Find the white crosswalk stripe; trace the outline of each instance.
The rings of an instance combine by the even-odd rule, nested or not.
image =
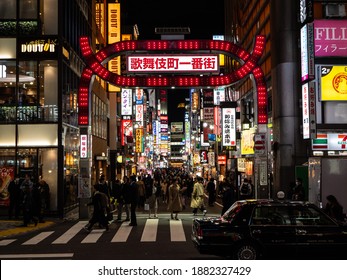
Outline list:
[[[12,243],[13,242],[17,240],[15,239],[5,239],[0,241],[0,246],[6,246]]]
[[[94,229],[96,230],[92,230],[81,242],[82,243],[96,243],[98,240],[102,235],[105,230],[103,229]]]
[[[170,231],[170,242],[186,242],[187,240],[182,220],[171,220],[168,215],[159,215],[159,218],[155,219],[148,219],[147,217],[139,215],[138,220],[142,220],[137,227],[129,226],[128,222],[124,222],[120,225],[114,224],[110,226],[110,231],[106,233],[104,229],[94,229],[88,233],[81,230],[89,222],[85,221],[80,221],[73,225],[66,231],[59,236],[54,238],[51,244],[69,244],[75,236],[79,242],[85,244],[90,244],[97,243],[104,234],[109,234],[110,237],[104,236],[107,238],[111,238],[110,243],[124,243],[128,241],[133,231],[136,232],[142,231],[141,237],[139,241],[143,243],[150,242],[158,242],[158,232],[164,227],[169,227]],[[55,231],[43,231],[32,237],[28,240],[22,243],[23,246],[36,245],[43,241],[48,242],[54,235]],[[16,241],[18,239],[5,239],[0,241],[0,246],[7,246]],[[191,218],[181,215],[182,219],[186,221]],[[84,235],[80,235],[83,231]]]
[[[132,229],[132,227],[125,223],[122,223],[122,224],[116,233],[111,241],[112,242],[126,242],[129,236]]]
[[[42,241],[53,233],[54,233],[54,231],[51,231],[47,232],[42,232],[37,235],[34,237],[23,243],[23,245],[33,245],[37,244]]]
[[[186,241],[185,233],[184,232],[182,222],[181,220],[170,220],[170,229],[171,241],[173,242],[177,242]]]
[[[156,241],[158,226],[159,219],[148,219],[146,222],[141,239],[141,242],[154,242]]]
[[[72,227],[63,235],[59,237],[59,238],[52,242],[52,244],[65,244],[69,242],[88,222],[86,221],[80,221]]]

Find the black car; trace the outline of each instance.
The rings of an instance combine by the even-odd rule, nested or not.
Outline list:
[[[231,257],[235,259],[256,259],[263,258],[300,259],[310,258],[327,259],[347,259],[347,225],[336,221],[331,218],[315,205],[307,202],[266,200],[242,200],[234,203],[222,217],[213,217],[197,218],[193,220],[191,239],[200,253]]]

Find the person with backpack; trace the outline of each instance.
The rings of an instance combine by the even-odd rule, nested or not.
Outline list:
[[[250,182],[249,182],[247,178],[244,178],[243,182],[240,187],[239,190],[239,197],[241,200],[248,199],[252,198],[252,186]]]

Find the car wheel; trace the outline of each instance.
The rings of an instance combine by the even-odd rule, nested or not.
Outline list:
[[[254,245],[250,244],[242,244],[236,249],[235,254],[235,259],[242,260],[254,260],[258,258],[259,257],[259,253],[257,249]]]

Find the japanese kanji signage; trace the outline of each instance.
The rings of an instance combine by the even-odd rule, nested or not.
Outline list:
[[[127,61],[128,72],[146,72],[144,73],[153,72],[218,72],[219,70],[218,55],[153,55],[149,55],[141,56],[137,55],[127,56]]]
[[[314,78],[314,53],[313,24],[309,23],[307,24],[301,28],[301,78],[302,82],[309,80]]]
[[[309,95],[308,84],[304,84],[302,87],[302,105],[303,123],[303,139],[309,139],[310,137],[309,115]]]
[[[143,151],[143,128],[137,128],[135,131],[135,152],[138,153],[142,153]]]
[[[88,154],[88,135],[82,134],[80,136],[80,158],[87,158]]]
[[[257,88],[258,103],[257,118],[258,124],[266,124],[268,120],[267,111],[267,89],[263,72],[258,63],[265,49],[266,38],[262,35],[255,36],[253,52],[249,52],[231,42],[215,40],[149,40],[145,41],[135,40],[120,41],[110,44],[96,53],[92,50],[89,38],[84,36],[80,38],[81,53],[85,60],[87,66],[82,71],[79,87],[78,102],[79,107],[78,124],[86,126],[90,123],[89,111],[90,103],[89,97],[92,78],[96,75],[110,84],[123,88],[170,88],[174,87],[183,88],[203,88],[228,86],[244,78],[251,73],[254,77]],[[160,51],[160,55],[135,55],[127,58],[127,65],[130,75],[117,74],[103,66],[110,58],[128,54],[130,50],[132,53]],[[219,74],[219,67],[218,54],[212,55],[211,51],[235,57],[240,63],[240,67],[222,75],[209,75],[215,72]],[[158,74],[144,76],[147,71]],[[115,20],[116,14],[114,13],[111,19]],[[175,73],[185,73],[185,75],[175,75]],[[208,75],[201,75],[206,72]]]
[[[121,92],[121,115],[132,115],[132,89],[125,89],[123,88]]]
[[[235,146],[236,144],[236,109],[234,108],[222,108],[222,145],[225,146]]]
[[[315,138],[316,136],[316,103],[315,86],[314,82],[309,82],[307,83],[302,85],[302,99],[303,121],[303,139]]]
[[[346,57],[347,51],[347,20],[314,20],[314,32],[315,54],[316,57],[335,56],[339,56]]]
[[[136,107],[135,118],[136,122],[140,122],[142,125],[144,118],[143,120],[144,116],[144,105],[136,105]]]

